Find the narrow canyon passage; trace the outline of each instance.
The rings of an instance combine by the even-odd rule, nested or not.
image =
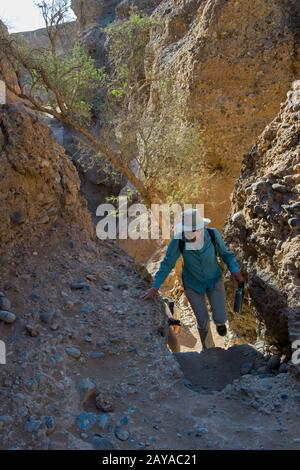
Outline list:
[[[299,385],[293,376],[265,357],[246,346],[237,346],[228,350],[216,349],[204,353],[184,352],[176,357],[167,350],[168,327],[162,304],[140,300],[149,284],[141,267],[113,242],[101,242],[95,239],[94,228],[79,190],[79,179],[74,167],[50,135],[48,128],[12,106],[1,110],[2,127],[10,129],[6,152],[1,154],[3,169],[6,173],[7,197],[2,220],[9,214],[16,223],[7,225],[2,234],[6,246],[1,253],[1,301],[12,312],[3,316],[0,325],[0,338],[6,342],[9,367],[2,372],[0,386],[0,423],[1,448],[8,449],[198,449],[299,448]],[[16,205],[15,192],[11,195],[11,186],[23,194],[24,206]],[[26,167],[29,159],[31,166],[30,175],[23,174],[22,168]],[[13,165],[15,153],[19,156],[17,169]],[[45,159],[53,165],[41,165]],[[48,140],[46,155],[44,139]]]
[[[0,450],[90,450],[94,451],[300,449],[300,314],[300,0],[277,1],[249,0],[73,0],[66,2],[75,15],[74,21],[62,21],[52,33],[62,33],[54,43],[46,29],[21,33],[10,33],[0,18]],[[228,334],[221,338],[210,321],[215,347],[202,351],[197,322],[183,290],[181,258],[160,288],[161,297],[171,297],[176,304],[174,317],[182,322],[180,333],[172,336],[162,298],[144,300],[166,251],[166,240],[100,239],[96,229],[99,219],[97,206],[109,203],[116,207],[119,195],[128,196],[129,204],[154,201],[205,204],[205,215],[222,234],[225,245],[234,252],[246,284],[244,304],[240,314],[232,312],[236,285],[230,279],[230,271],[222,266],[228,306]],[[54,9],[65,2],[48,2]],[[119,221],[118,208],[113,217]]]

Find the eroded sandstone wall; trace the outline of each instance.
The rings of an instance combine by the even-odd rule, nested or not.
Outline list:
[[[203,144],[195,154],[195,159],[203,159],[203,171],[199,183],[199,200],[206,204],[206,215],[211,217],[216,225],[221,227],[230,205],[229,195],[240,172],[242,157],[277,111],[280,103],[284,98],[292,80],[298,78],[299,72],[298,52],[299,48],[300,3],[296,0],[283,1],[249,0],[228,1],[224,0],[166,0],[161,2],[155,12],[161,18],[153,30],[146,57],[146,68],[152,73],[166,78],[171,77],[175,87],[185,90],[187,98],[185,109],[182,115],[185,122],[195,125],[199,130]],[[161,107],[167,105],[161,99],[157,85],[153,83],[149,108],[159,116]]]
[[[250,151],[245,157],[241,174],[232,196],[232,210],[226,225],[226,238],[236,252],[247,278],[252,307],[245,306],[245,314],[255,315],[264,322],[266,338],[270,343],[285,346],[300,338],[300,198],[300,81],[294,81],[292,90],[287,93],[288,99],[281,107],[280,113],[266,128]]]
[[[22,247],[25,251],[29,242],[33,244],[47,234],[62,228],[64,234],[69,231],[80,230],[91,232],[91,222],[85,207],[85,202],[79,193],[80,183],[78,175],[73,165],[65,154],[63,149],[59,146],[46,125],[42,124],[32,113],[27,113],[20,104],[1,106],[0,113],[0,156],[1,166],[0,181],[0,204],[1,224],[0,233],[2,254],[16,246]]]
[[[161,0],[88,0],[72,0],[71,7],[75,14],[77,19],[77,25],[81,42],[85,48],[96,61],[98,65],[106,64],[107,42],[107,36],[103,30],[107,26],[116,20],[126,18],[133,7],[150,15],[159,4]]]
[[[4,52],[2,47],[0,47],[0,79],[2,79],[9,83],[16,91],[20,91],[16,74],[14,69],[9,58],[5,56]],[[4,23],[0,20],[0,41],[4,41],[8,40],[9,36],[8,34],[8,30]],[[6,89],[6,102],[11,103],[18,101],[15,95],[10,91]]]

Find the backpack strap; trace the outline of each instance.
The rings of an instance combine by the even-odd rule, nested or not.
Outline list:
[[[210,236],[212,243],[214,247],[216,257],[218,257],[218,253],[216,239],[214,230],[211,228],[207,228],[207,230]]]
[[[216,240],[215,233],[213,229],[211,228],[207,228],[208,233],[210,237],[212,243],[214,247],[216,257],[218,257],[218,252]],[[179,240],[179,250],[182,255],[185,247],[185,242],[182,234],[182,238],[180,239]]]
[[[183,240],[183,235],[182,233],[182,238],[180,239],[179,240],[179,250],[182,255],[185,247],[185,241]]]

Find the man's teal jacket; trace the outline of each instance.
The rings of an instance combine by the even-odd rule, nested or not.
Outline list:
[[[217,259],[211,237],[205,227],[204,232],[204,242],[202,248],[195,250],[190,250],[186,248],[183,251],[183,261],[182,278],[184,286],[192,289],[201,294],[214,289],[216,283],[222,276],[222,271]],[[180,255],[179,243],[179,239],[175,236],[170,242],[165,256],[158,271],[155,276],[153,286],[158,289],[162,284],[175,266],[176,262]],[[221,235],[217,229],[213,228],[215,235],[216,246],[218,254],[227,266],[231,273],[239,272],[239,267],[235,257],[234,253],[227,248],[223,240]]]

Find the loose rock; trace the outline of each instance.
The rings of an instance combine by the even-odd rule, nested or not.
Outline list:
[[[80,398],[83,404],[84,404],[88,402],[93,399],[96,393],[96,385],[94,381],[93,380],[89,378],[85,378],[80,380],[77,385],[77,388],[79,392]]]
[[[11,307],[11,303],[8,298],[0,293],[0,310],[9,311]]]
[[[94,449],[97,450],[113,450],[114,448],[114,446],[111,441],[110,441],[106,438],[105,438],[100,435],[95,434],[93,437],[93,441],[92,441]]]
[[[73,290],[90,290],[90,285],[87,283],[82,282],[80,283],[74,283],[70,285],[70,288]]]
[[[51,416],[45,416],[44,420],[46,428],[46,432],[48,436],[49,435],[52,434],[55,430],[55,421],[53,417]]]
[[[0,320],[1,320],[5,323],[10,324],[14,323],[16,320],[16,315],[11,312],[3,310],[1,310],[0,313]]]
[[[55,312],[51,311],[49,311],[41,313],[39,317],[41,322],[45,323],[46,324],[50,324],[53,320],[55,316]]]
[[[118,439],[122,441],[126,441],[128,440],[130,435],[129,432],[121,427],[117,427],[115,430],[115,435]]]
[[[34,324],[28,324],[25,326],[26,332],[27,332],[29,336],[33,337],[37,337],[40,333],[40,329],[38,325]]]
[[[10,219],[12,224],[19,225],[24,224],[26,219],[25,220],[25,215],[21,212],[19,211],[15,211],[17,212],[13,212],[10,216]]]
[[[76,423],[78,428],[83,431],[86,431],[92,428],[95,424],[97,420],[97,417],[95,413],[87,412],[83,412],[77,416],[76,419]]]
[[[31,418],[25,423],[24,430],[26,432],[31,433],[38,432],[42,424],[42,423],[40,420],[32,418]]]
[[[96,404],[97,408],[105,412],[109,412],[113,410],[113,406],[110,400],[101,393],[99,393],[96,398]]]
[[[79,348],[73,347],[69,347],[65,348],[66,353],[71,357],[75,359],[79,359],[81,356],[81,352]]]

